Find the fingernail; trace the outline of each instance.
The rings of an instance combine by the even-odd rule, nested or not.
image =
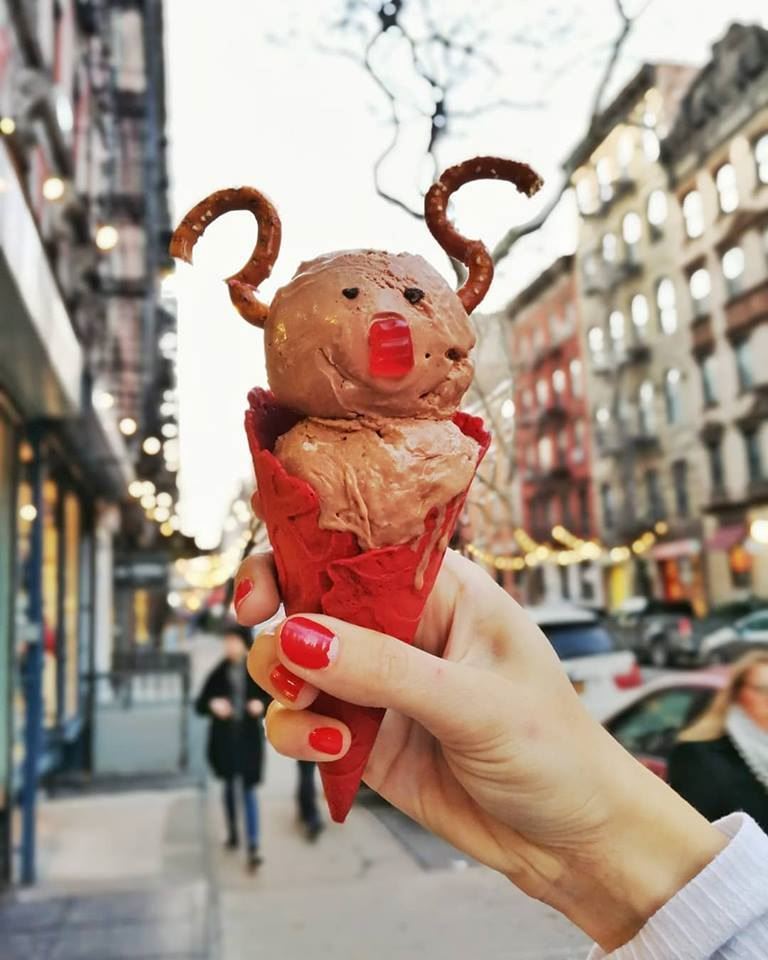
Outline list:
[[[244,600],[249,596],[253,589],[254,585],[253,581],[247,577],[238,582],[235,590],[234,601],[235,610],[237,610]]]
[[[304,617],[295,617],[285,622],[280,633],[280,642],[283,652],[288,659],[302,667],[312,669],[321,669],[328,666],[334,660],[338,642],[336,636],[324,626]]]
[[[343,735],[338,729],[329,727],[320,727],[311,731],[308,738],[310,746],[316,751],[330,755],[338,755],[341,751],[343,744]]]
[[[278,665],[270,675],[270,681],[282,697],[291,702],[295,702],[304,686],[304,681],[297,677],[289,671],[283,665]]]

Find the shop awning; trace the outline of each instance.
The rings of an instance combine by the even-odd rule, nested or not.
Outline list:
[[[707,539],[706,544],[707,549],[727,552],[744,540],[747,534],[747,528],[745,524],[740,523],[723,526],[716,530],[714,534]]]
[[[687,538],[661,543],[656,545],[651,552],[651,556],[656,560],[666,560],[695,555],[701,551],[701,542],[697,539]]]

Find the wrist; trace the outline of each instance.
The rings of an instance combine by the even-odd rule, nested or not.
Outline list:
[[[726,844],[725,837],[656,776],[615,745],[617,750],[606,751],[606,772],[611,778],[603,780],[606,804],[604,821],[591,842],[561,857],[562,873],[549,903],[564,914],[608,952],[630,941],[656,912],[713,860]]]

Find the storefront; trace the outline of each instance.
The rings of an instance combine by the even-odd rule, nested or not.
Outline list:
[[[703,615],[707,608],[706,590],[701,559],[701,541],[695,538],[686,538],[659,543],[652,548],[651,555],[656,564],[657,596],[661,599],[669,601],[689,600],[698,614]]]

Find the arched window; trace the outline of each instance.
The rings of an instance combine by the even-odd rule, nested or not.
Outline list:
[[[709,311],[709,298],[711,290],[711,284],[709,272],[706,268],[700,267],[691,274],[689,278],[689,288],[693,305],[694,317],[702,316]]]
[[[650,162],[654,162],[659,159],[660,150],[660,146],[658,137],[654,131],[649,129],[644,129],[642,134],[643,148],[646,159]]]
[[[743,274],[745,265],[745,259],[743,249],[739,246],[734,246],[727,250],[722,257],[722,268],[727,290],[729,297],[734,296],[739,293],[742,287]]]
[[[625,338],[625,321],[623,313],[617,310],[613,310],[609,316],[609,327],[611,338],[615,348],[619,349],[623,347]]]
[[[680,418],[680,390],[681,374],[679,369],[675,368],[671,368],[666,371],[664,382],[665,403],[666,407],[667,420],[669,424],[674,424],[679,422]]]
[[[641,432],[648,434],[652,434],[655,430],[655,392],[653,384],[650,380],[645,380],[640,387],[638,397],[639,424]]]
[[[605,335],[603,329],[597,326],[593,326],[588,333],[588,343],[594,362],[599,363],[605,360]]]
[[[584,176],[576,182],[576,195],[578,208],[582,214],[589,214],[594,212],[596,204],[595,189],[595,183],[591,176]]]
[[[561,369],[556,369],[552,375],[552,382],[553,390],[558,397],[564,393],[566,386],[566,373]]]
[[[739,199],[735,167],[730,163],[726,163],[718,168],[715,177],[715,182],[718,194],[720,208],[722,212],[727,213],[734,211],[738,207]]]
[[[617,252],[618,244],[616,235],[610,232],[603,235],[602,240],[602,256],[604,261],[608,263],[613,263],[617,258]]]
[[[678,323],[677,318],[676,299],[674,283],[668,278],[663,278],[658,282],[657,289],[657,305],[659,316],[659,324],[662,331],[667,334],[673,334],[677,329]]]
[[[659,228],[666,222],[668,210],[667,195],[662,189],[656,189],[649,194],[647,202],[647,217],[650,224],[655,227]]]
[[[614,191],[613,186],[613,166],[610,157],[603,157],[596,162],[596,174],[598,185],[600,199],[604,202],[611,200]]]
[[[635,294],[631,301],[631,315],[636,334],[639,339],[647,339],[648,331],[649,311],[647,299],[643,294]]]
[[[687,236],[690,238],[696,238],[702,235],[704,228],[704,218],[703,205],[701,195],[698,190],[691,190],[684,196],[682,204],[682,210]]]
[[[580,359],[575,358],[570,361],[569,367],[571,382],[571,388],[574,396],[581,396],[583,390],[582,371],[582,364]]]
[[[634,137],[629,130],[625,130],[620,137],[618,144],[617,156],[620,171],[624,176],[628,173],[633,157],[635,145]]]
[[[637,246],[641,238],[642,232],[642,224],[641,219],[636,212],[630,211],[624,217],[622,223],[622,236],[626,246],[627,258],[630,261],[637,261]]]

